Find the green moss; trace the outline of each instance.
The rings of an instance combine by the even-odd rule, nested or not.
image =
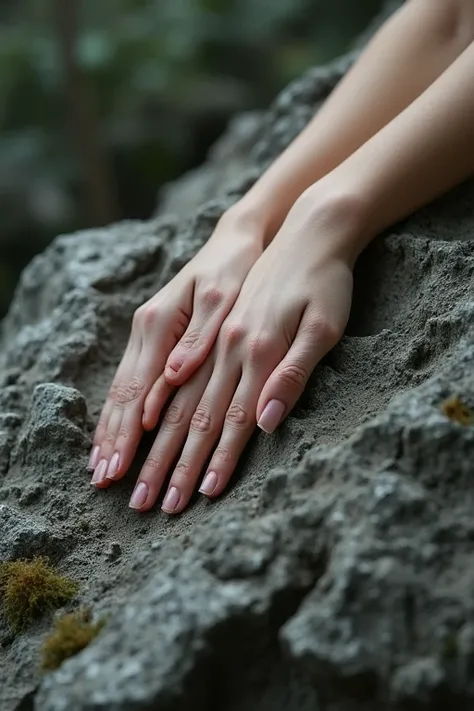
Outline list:
[[[457,395],[453,395],[441,403],[441,411],[452,420],[466,426],[474,424],[474,413],[469,409],[467,405],[463,403]]]
[[[59,619],[51,635],[45,640],[41,652],[41,665],[44,670],[53,670],[57,668],[67,659],[73,656],[85,648],[101,631],[105,623],[104,619],[92,623],[90,612],[87,608],[73,613],[65,615]]]
[[[32,619],[39,617],[45,612],[61,606],[73,598],[77,591],[78,587],[77,583],[66,577],[60,576],[45,558],[40,557],[30,560],[23,560],[4,562],[0,562],[0,591],[5,612],[7,619],[15,630],[19,631]]]

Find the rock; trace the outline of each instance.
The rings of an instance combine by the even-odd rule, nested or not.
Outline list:
[[[37,473],[36,479],[41,480],[41,468],[46,466],[50,469],[54,467],[60,468],[64,457],[70,457],[77,453],[84,454],[87,442],[84,431],[86,415],[86,402],[81,393],[71,388],[51,383],[36,385],[33,395],[29,417],[19,436],[17,449],[13,458],[12,465],[22,468],[23,472],[29,469],[36,469]]]
[[[15,435],[21,423],[20,417],[15,412],[5,412],[0,414],[0,477],[8,471],[10,464],[10,454],[15,441]]]
[[[243,140],[224,140],[188,196],[182,184],[165,198],[178,214],[60,237],[26,269],[10,312],[2,326],[0,368],[0,501],[0,557],[10,559],[48,550],[64,572],[80,582],[78,601],[108,622],[92,645],[40,681],[37,670],[37,650],[52,621],[49,616],[15,639],[1,630],[0,709],[10,711],[24,699],[37,711],[132,711],[218,708],[224,711],[398,711],[402,709],[472,709],[474,702],[474,427],[449,417],[443,404],[452,397],[474,409],[474,181],[470,181],[376,238],[357,263],[352,314],[344,338],[319,364],[295,410],[273,436],[256,435],[237,471],[231,491],[214,505],[199,499],[177,520],[156,511],[140,517],[126,506],[140,465],[153,439],[143,440],[130,475],[117,485],[99,493],[89,486],[86,465],[92,431],[127,340],[133,311],[173,277],[210,235],[221,214],[294,137],[354,60],[355,51],[328,67],[312,70],[286,90]],[[221,192],[196,210],[193,205],[218,184]]]
[[[122,555],[122,549],[121,544],[113,540],[109,545],[106,552],[106,556],[107,560],[111,561],[115,561]]]
[[[413,660],[404,667],[399,668],[394,676],[393,685],[393,701],[400,703],[416,698],[425,704],[432,703],[434,698],[439,698],[443,694],[445,682],[446,681],[444,671],[436,658],[428,658]]]
[[[32,557],[36,555],[50,557],[54,559],[60,558],[71,546],[71,541],[61,538],[48,530],[46,526],[4,504],[0,504],[0,560],[13,560]]]
[[[173,708],[184,699],[185,709],[203,708],[215,698],[211,683],[212,669],[219,661],[220,655],[229,656],[228,664],[245,651],[251,656],[260,654],[274,637],[273,625],[292,607],[319,573],[322,552],[312,536],[300,536],[297,545],[290,544],[285,552],[278,553],[271,541],[281,522],[269,516],[258,522],[247,532],[241,527],[242,515],[231,512],[222,517],[224,525],[217,553],[213,533],[203,528],[201,541],[205,550],[202,561],[197,561],[194,550],[181,553],[178,559],[169,558],[151,580],[129,603],[123,615],[118,615],[109,623],[106,634],[73,664],[65,664],[57,674],[46,679],[38,699],[39,707],[55,709],[81,708],[83,692],[88,696],[88,708],[128,709],[133,708]],[[221,580],[208,572],[206,568],[219,573]],[[224,676],[233,671],[222,669]],[[62,695],[66,687],[71,693]],[[293,532],[289,526],[288,540]],[[298,552],[305,562],[302,566]]]
[[[36,503],[45,492],[45,487],[40,483],[26,486],[22,491],[19,498],[19,504],[23,506],[28,506]]]

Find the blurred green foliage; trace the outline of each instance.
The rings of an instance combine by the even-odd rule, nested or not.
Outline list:
[[[323,62],[343,51],[352,37],[363,29],[381,5],[380,0],[231,0],[68,0],[69,7],[77,10],[76,34],[71,51],[85,84],[109,170],[119,217],[148,217],[153,210],[159,186],[202,161],[207,150],[236,111],[265,106],[287,82],[313,64]],[[61,25],[58,8],[63,0],[1,0],[0,17],[0,318],[4,311],[21,267],[58,232],[84,227],[97,221],[85,205],[84,136],[80,123],[71,129],[71,114],[80,114],[71,104],[72,83],[61,47]]]

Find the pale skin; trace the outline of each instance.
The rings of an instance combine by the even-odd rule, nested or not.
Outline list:
[[[136,312],[127,349],[119,366],[96,431],[90,462],[94,487],[103,488],[126,475],[144,430],[153,430],[163,410],[165,415],[132,495],[130,507],[145,512],[164,494],[162,509],[168,513],[182,513],[196,488],[212,499],[226,488],[241,454],[256,426],[271,434],[293,409],[318,361],[339,341],[347,324],[352,298],[352,270],[359,255],[376,234],[474,173],[474,0],[410,0],[382,29],[306,129],[242,199],[224,215],[206,246],[169,284]],[[173,465],[174,469],[166,493],[162,489]]]

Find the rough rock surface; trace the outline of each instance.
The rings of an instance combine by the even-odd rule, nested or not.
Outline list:
[[[107,627],[88,649],[42,680],[38,670],[38,649],[52,622],[48,616],[14,637],[0,611],[0,711],[161,711],[215,709],[222,711],[356,711],[474,708],[474,427],[449,419],[439,406],[454,394],[474,409],[474,182],[469,182],[376,239],[357,262],[353,310],[345,336],[318,367],[296,409],[275,435],[256,434],[226,495],[213,505],[199,499],[178,520],[155,511],[140,517],[126,506],[138,467],[120,484],[100,493],[91,489],[85,467],[93,425],[126,342],[133,310],[171,278],[207,238],[226,205],[299,131],[351,61],[347,59],[310,73],[282,94],[264,117],[264,129],[251,153],[249,171],[232,190],[186,219],[159,217],[148,223],[133,222],[59,238],[25,270],[0,338],[0,557],[6,560],[43,552],[81,584],[76,603],[91,605],[96,616],[108,615]],[[143,458],[151,441],[145,440],[137,459]]]

